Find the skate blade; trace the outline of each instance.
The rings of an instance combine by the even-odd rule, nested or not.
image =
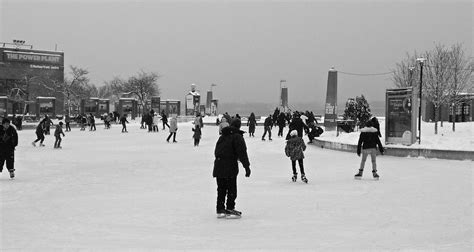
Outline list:
[[[373,180],[378,181],[380,179],[378,178],[373,178]]]
[[[226,215],[225,218],[228,219],[239,219],[242,217],[239,215]]]
[[[363,178],[359,177],[354,177],[355,180],[361,180]]]
[[[219,219],[226,218],[226,214],[222,213],[223,214],[217,214],[217,218]]]

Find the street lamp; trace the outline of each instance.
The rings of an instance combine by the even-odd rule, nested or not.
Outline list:
[[[419,62],[420,66],[420,74],[419,93],[419,102],[418,121],[418,129],[419,133],[418,140],[419,144],[421,144],[421,118],[422,94],[422,84],[423,70],[423,66],[425,59],[426,58],[417,58],[417,60],[415,61]]]
[[[409,68],[408,66],[409,74],[409,86],[412,86],[413,74],[413,72],[415,68],[414,66],[410,66]]]

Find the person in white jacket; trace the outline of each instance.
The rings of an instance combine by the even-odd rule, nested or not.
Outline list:
[[[176,116],[173,116],[170,121],[170,125],[169,130],[170,133],[166,141],[169,142],[169,141],[172,135],[173,137],[173,143],[176,143],[176,133],[178,129],[177,123],[177,119]]]

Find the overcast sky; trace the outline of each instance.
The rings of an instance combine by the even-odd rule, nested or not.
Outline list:
[[[191,1],[124,1],[98,0],[90,1],[0,0],[0,41],[10,42],[14,39],[25,40],[36,49],[54,50],[57,43],[57,49],[65,52],[65,66],[73,65],[88,69],[92,83],[100,85],[116,76],[127,78],[141,70],[157,72],[161,77],[158,82],[162,92],[162,99],[183,99],[192,82],[204,93],[213,82],[218,85],[214,87],[215,95],[223,102],[250,102],[257,101],[278,103],[279,80],[284,79],[289,89],[289,102],[325,102],[328,69],[333,66],[340,71],[359,73],[378,73],[390,71],[408,52],[429,50],[437,43],[447,44],[464,43],[468,55],[472,55],[473,35],[473,5],[471,0],[421,1]],[[362,77],[338,73],[339,101],[362,94],[369,100],[384,100],[386,88],[392,87],[390,75]]]

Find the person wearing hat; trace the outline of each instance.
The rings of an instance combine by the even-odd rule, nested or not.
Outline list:
[[[55,139],[54,148],[63,148],[60,145],[62,140],[61,135],[62,134],[64,138],[65,136],[65,135],[62,129],[63,123],[64,122],[59,122],[57,126],[56,124],[56,128],[54,133]]]
[[[14,168],[14,154],[15,148],[18,144],[18,135],[16,129],[10,125],[10,120],[7,118],[2,118],[2,125],[0,125],[0,172],[2,172],[5,161],[6,163],[6,167],[10,174],[10,178],[14,178],[15,174],[14,173],[15,169]]]
[[[262,136],[262,141],[265,141],[265,137],[268,131],[269,140],[272,141],[271,134],[272,133],[271,130],[273,126],[272,114],[271,116],[271,114],[265,119],[264,124],[264,134]]]
[[[238,161],[240,161],[245,169],[245,176],[249,177],[251,173],[245,140],[242,135],[246,132],[240,130],[241,122],[239,119],[233,119],[228,127],[222,128],[222,134],[217,141],[214,153],[215,157],[213,172],[213,177],[216,177],[217,187],[217,195],[216,212],[218,218],[240,218],[242,213],[239,211],[235,210],[235,200],[237,197],[237,176],[239,172]]]
[[[299,165],[301,176],[301,180],[306,183],[308,183],[308,180],[305,175],[304,167],[303,163],[304,155],[303,151],[304,152],[306,148],[306,146],[302,138],[298,136],[298,132],[296,130],[292,130],[290,133],[290,137],[286,144],[285,148],[285,152],[286,156],[290,158],[292,165],[293,176],[292,179],[293,182],[296,182],[297,178],[296,163],[297,160]]]

